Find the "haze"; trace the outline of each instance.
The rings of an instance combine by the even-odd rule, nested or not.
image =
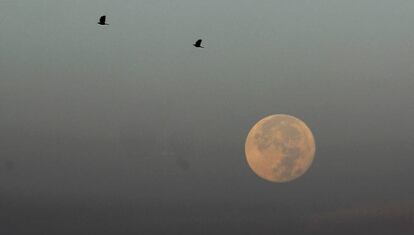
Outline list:
[[[414,2],[401,0],[323,1],[232,1],[228,0],[138,1],[103,1],[1,0],[0,8],[0,232],[6,234],[271,234],[279,233],[304,234],[314,229],[313,220],[351,208],[381,208],[385,204],[400,204],[412,211],[414,148],[413,142],[414,34]],[[259,179],[249,168],[244,157],[244,142],[250,128],[263,117],[277,113],[289,114],[304,120],[314,133],[317,147],[314,163],[307,173],[298,180],[285,184],[272,184]],[[379,232],[391,231],[395,234],[412,234],[413,222],[406,223],[394,213],[387,213],[391,219],[381,218],[372,222]],[[365,221],[352,215],[345,231],[329,220],[322,222],[333,231],[316,226],[318,234],[346,231],[364,235]],[[97,26],[98,16],[106,13],[109,26]],[[204,49],[193,48],[192,44],[199,38],[203,38]]]

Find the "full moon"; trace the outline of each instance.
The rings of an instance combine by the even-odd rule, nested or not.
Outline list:
[[[245,145],[245,152],[247,161],[251,169],[260,177],[269,181],[278,183],[287,182],[296,179],[304,174],[310,167],[314,159],[315,149],[315,141],[312,132],[304,122],[299,119],[289,115],[281,114],[267,116],[255,124],[248,134]]]

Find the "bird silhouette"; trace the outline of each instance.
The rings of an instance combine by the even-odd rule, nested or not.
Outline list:
[[[204,48],[205,47],[201,46],[202,39],[197,40],[194,44],[193,43],[194,47],[200,48]]]
[[[110,25],[106,23],[106,16],[104,15],[100,17],[99,20],[98,24],[101,25]]]

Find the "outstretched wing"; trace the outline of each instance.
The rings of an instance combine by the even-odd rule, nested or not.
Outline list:
[[[106,20],[106,16],[104,14],[102,17],[101,15],[99,22],[104,24]]]
[[[195,45],[197,46],[201,46],[202,39],[200,39],[196,41]]]

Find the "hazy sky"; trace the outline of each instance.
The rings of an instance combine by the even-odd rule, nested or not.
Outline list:
[[[381,207],[383,203],[392,204],[410,203],[413,197],[414,111],[414,2],[405,0],[315,1],[292,1],[200,0],[162,1],[0,0],[0,232],[10,234],[97,234],[166,234],[206,234],[256,232],[271,234],[282,230],[298,235],[309,229],[305,225],[313,218],[349,208]],[[244,142],[250,128],[263,117],[275,113],[290,114],[304,120],[313,131],[317,145],[314,164],[302,178],[287,184],[272,184],[259,179],[249,168],[244,157]],[[97,26],[98,17],[106,13],[109,27]],[[205,49],[197,49],[191,46],[197,38],[204,38]]]

